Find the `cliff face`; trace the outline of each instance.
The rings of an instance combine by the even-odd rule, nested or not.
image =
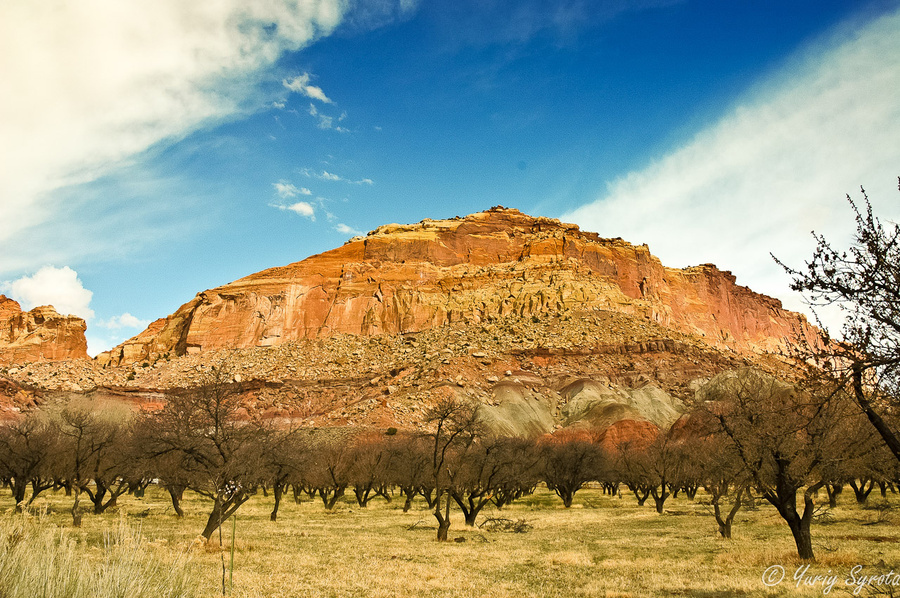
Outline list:
[[[59,315],[52,306],[39,306],[25,313],[16,301],[0,294],[0,364],[15,364],[28,362],[80,358],[87,358],[87,345],[85,337],[86,324],[83,319],[72,316]]]
[[[619,239],[606,239],[552,219],[531,217],[513,209],[498,208],[450,220],[426,220],[414,225],[385,225],[336,249],[287,266],[269,269],[197,295],[171,316],[153,323],[147,330],[98,359],[114,365],[166,354],[198,353],[219,348],[272,346],[300,339],[325,338],[338,334],[368,335],[416,332],[452,323],[483,323],[502,316],[529,316],[569,310],[597,309],[618,312],[701,338],[709,346],[745,354],[778,350],[801,333],[811,340],[817,336],[803,316],[783,309],[779,301],[736,285],[734,276],[709,264],[685,269],[666,268],[644,245],[636,246]]]

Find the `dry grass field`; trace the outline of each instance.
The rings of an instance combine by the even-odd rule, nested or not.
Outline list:
[[[719,539],[710,509],[702,504],[702,490],[695,502],[681,496],[666,503],[666,514],[659,516],[649,504],[639,508],[633,496],[607,497],[595,489],[581,490],[568,511],[545,488],[501,511],[485,509],[478,522],[497,516],[528,524],[525,533],[464,527],[461,514],[455,511],[448,544],[435,542],[435,522],[422,501],[403,514],[400,500],[389,503],[377,498],[364,510],[348,499],[327,513],[319,501],[283,502],[278,523],[269,522],[271,499],[258,494],[237,513],[232,589],[225,571],[226,594],[238,597],[382,597],[407,596],[519,598],[596,596],[607,597],[683,596],[699,597],[851,595],[857,588],[846,585],[846,578],[900,571],[900,498],[889,494],[886,502],[874,492],[868,509],[857,506],[850,491],[844,493],[841,504],[812,526],[818,562],[807,568],[806,576],[835,576],[832,588],[829,579],[798,586],[793,575],[807,565],[799,561],[788,529],[771,507],[760,502],[758,510],[743,510],[736,516],[733,540]],[[61,492],[39,500],[38,509],[49,510],[49,515],[14,516],[8,491],[0,497],[0,539],[7,552],[0,561],[0,596],[76,595],[24,589],[26,574],[15,572],[9,557],[17,546],[35,545],[34,555],[20,565],[42,580],[59,568],[77,567],[82,573],[102,572],[79,582],[94,586],[77,595],[133,597],[147,595],[222,596],[223,568],[229,569],[232,522],[222,528],[223,548],[197,539],[209,505],[193,494],[185,497],[186,518],[176,519],[165,494],[152,486],[144,498],[122,497],[117,510],[100,516],[86,515],[82,529],[70,528],[69,501]],[[784,581],[769,588],[763,583],[764,571],[776,565],[784,568]],[[140,577],[159,585],[142,590],[121,589],[129,575],[128,583],[140,585]],[[865,586],[856,593],[861,596],[890,595]],[[112,572],[117,567],[129,569],[128,575]],[[9,592],[18,585],[22,593]]]

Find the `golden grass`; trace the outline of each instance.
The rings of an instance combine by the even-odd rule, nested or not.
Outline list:
[[[555,497],[544,489],[502,510],[484,511],[479,521],[487,517],[525,518],[532,527],[527,533],[504,533],[464,527],[461,514],[454,512],[450,543],[435,543],[435,521],[422,502],[404,514],[399,499],[391,505],[378,498],[365,510],[346,500],[332,513],[325,512],[320,502],[283,503],[277,524],[268,520],[272,499],[257,495],[238,512],[233,595],[239,597],[372,597],[415,596],[516,598],[546,596],[600,596],[604,597],[695,596],[711,598],[767,596],[822,596],[823,585],[797,588],[792,576],[800,566],[788,528],[771,507],[761,504],[758,511],[740,511],[734,524],[734,539],[721,540],[708,507],[681,497],[667,501],[667,514],[657,515],[651,506],[638,507],[634,497],[608,498],[595,489],[584,489],[576,497],[578,508],[563,510]],[[40,524],[70,541],[86,563],[103,561],[104,536],[123,519],[142,536],[141,546],[155,559],[169,559],[190,551],[197,595],[222,595],[222,562],[228,567],[232,522],[222,526],[223,546],[198,539],[209,505],[194,494],[185,496],[186,519],[176,520],[165,494],[152,487],[144,498],[122,497],[117,515],[85,516],[82,529],[70,528],[69,502],[63,494],[51,494],[40,504],[52,510]],[[814,544],[819,562],[810,566],[808,574],[840,574],[840,586],[854,565],[863,565],[867,574],[886,572],[900,563],[900,529],[890,522],[872,524],[872,513],[846,501],[834,511],[831,522],[813,527]],[[784,566],[785,580],[771,589],[762,583],[763,572],[772,565]],[[0,499],[0,509],[12,510],[12,500],[6,492]],[[888,496],[897,514],[900,518],[900,498]]]
[[[143,542],[140,533],[122,517],[104,533],[102,546],[81,544],[63,529],[56,529],[43,518],[20,514],[8,514],[0,517],[0,595],[4,598],[50,598],[55,597],[78,598],[174,598],[197,595],[193,590],[195,576],[187,552],[158,551]]]

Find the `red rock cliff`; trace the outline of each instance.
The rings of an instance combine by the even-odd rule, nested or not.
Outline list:
[[[199,294],[171,316],[153,323],[147,330],[99,359],[114,363],[129,362],[168,352],[180,354],[230,347],[246,348],[343,333],[359,335],[413,332],[450,323],[482,321],[495,316],[538,314],[570,308],[611,310],[649,319],[669,328],[701,337],[708,345],[743,352],[777,351],[800,333],[814,339],[815,332],[802,315],[784,310],[779,301],[736,284],[733,275],[708,264],[684,269],[667,268],[642,245],[637,247],[620,239],[606,239],[554,219],[532,217],[512,209],[498,208],[450,220],[426,220],[414,225],[386,225],[335,249],[283,267],[269,269]]]
[[[87,345],[85,337],[86,324],[83,319],[72,316],[61,316],[52,306],[43,306],[37,307],[28,312],[24,312],[16,301],[0,294],[0,364],[10,364],[49,360],[61,360],[75,358],[87,358]]]

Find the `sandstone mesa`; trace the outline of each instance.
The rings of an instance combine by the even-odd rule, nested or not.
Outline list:
[[[645,245],[636,246],[619,239],[607,239],[553,219],[532,217],[513,209],[497,208],[462,218],[383,226],[338,248],[283,267],[272,268],[201,293],[167,318],[156,321],[142,333],[98,358],[98,362],[116,365],[171,354],[199,353],[215,349],[272,346],[296,340],[327,337],[337,334],[367,335],[412,333],[456,323],[483,323],[495,317],[539,315],[577,308],[615,311],[701,338],[710,346],[742,353],[778,352],[803,336],[813,341],[818,335],[802,315],[783,309],[779,301],[736,284],[734,275],[708,264],[683,269],[665,268]]]
[[[49,348],[15,353],[6,363],[32,363],[0,370],[8,379],[5,404],[14,411],[73,392],[145,407],[159,405],[168,389],[191,387],[211,364],[227,357],[242,388],[247,414],[315,426],[416,427],[426,407],[443,396],[456,395],[480,401],[484,420],[498,433],[534,436],[564,428],[592,433],[603,443],[653,436],[655,430],[671,426],[701,382],[729,368],[778,362],[777,354],[801,338],[818,343],[819,334],[802,315],[783,309],[779,301],[736,284],[734,276],[709,264],[683,269],[666,268],[646,247],[581,231],[577,226],[500,207],[462,218],[383,226],[338,248],[283,267],[271,268],[204,292],[121,345],[91,361],[74,359],[84,354]],[[63,336],[37,335],[50,342]]]

